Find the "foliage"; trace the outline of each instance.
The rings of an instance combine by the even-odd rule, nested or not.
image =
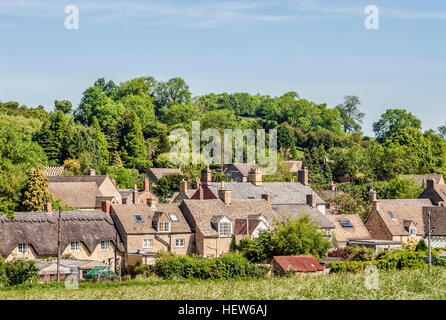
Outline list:
[[[23,199],[22,203],[24,211],[43,211],[45,204],[49,202],[50,198],[49,189],[49,180],[44,176],[41,166],[36,168],[32,168],[29,173],[29,177],[28,182],[23,193]]]
[[[420,239],[416,246],[415,251],[427,251],[428,249],[426,242],[425,243],[424,239]]]
[[[394,133],[400,129],[408,127],[419,129],[421,129],[421,121],[418,119],[411,113],[403,109],[388,109],[383,115],[382,113],[380,120],[373,124],[373,129],[379,142],[384,142],[388,138]]]
[[[0,258],[0,285],[7,286],[16,286],[24,283],[37,277],[39,269],[36,266],[34,261],[27,259],[15,258],[11,261],[5,262]]]
[[[122,167],[114,166],[111,166],[107,167],[106,173],[110,178],[111,179],[115,179],[117,184],[118,188],[122,188],[133,189],[135,184],[141,183],[140,182],[140,176],[137,170],[133,169],[127,169],[121,166]]]
[[[300,218],[294,219],[287,218],[283,221],[275,221],[276,224],[272,231],[263,231],[256,239],[245,239],[240,242],[237,248],[245,257],[254,262],[268,262],[274,256],[301,255],[313,255],[318,259],[322,259],[326,257],[327,252],[331,247],[330,241],[318,230],[318,226],[307,214],[303,214]]]
[[[339,257],[347,261],[373,261],[375,258],[375,250],[372,248],[368,248],[360,246],[352,246],[354,247],[347,246],[349,247],[340,248],[333,250],[328,253],[328,256],[333,257]]]
[[[413,238],[410,238],[406,240],[406,241],[402,243],[402,249],[406,251],[420,251],[415,249],[417,248],[419,241],[417,239]]]
[[[355,196],[350,193],[337,193],[339,194],[329,196],[324,199],[326,202],[334,204],[336,212],[339,214],[358,214],[364,220],[368,215],[371,211],[371,204],[360,196],[357,195]]]
[[[340,104],[335,108],[339,111],[342,122],[344,128],[344,132],[361,132],[361,127],[359,123],[362,123],[363,117],[364,119],[365,114],[359,111],[358,105],[361,104],[357,96],[347,96],[343,99],[345,100],[343,104]]]
[[[174,192],[178,192],[179,190],[180,181],[181,181],[185,178],[183,175],[177,174],[168,174],[157,181],[156,185],[154,186],[153,191],[156,195],[165,197],[168,196],[172,196]]]

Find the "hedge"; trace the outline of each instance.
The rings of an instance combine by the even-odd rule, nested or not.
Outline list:
[[[39,269],[36,266],[34,261],[26,259],[22,259],[16,258],[10,261],[5,262],[0,257],[0,286],[13,286],[25,283],[27,281],[37,277]]]
[[[230,253],[217,258],[213,258],[205,259],[200,257],[180,256],[169,255],[157,259],[154,266],[154,271],[157,276],[166,279],[181,278],[190,279],[194,278],[199,279],[218,279],[223,278],[225,279],[243,277],[263,277],[266,273],[266,268],[251,263],[241,255]]]

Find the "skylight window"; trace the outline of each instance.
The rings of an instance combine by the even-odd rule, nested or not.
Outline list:
[[[135,214],[134,216],[137,223],[143,223],[144,221],[142,216],[141,215],[137,215]]]
[[[340,224],[344,227],[352,227],[354,226],[350,223],[352,222],[346,221],[340,221]]]
[[[171,221],[176,222],[178,222],[179,221],[178,216],[174,213],[169,213],[169,218],[170,216]]]
[[[390,211],[388,212],[391,218],[395,220],[396,218],[393,213],[394,212]]]

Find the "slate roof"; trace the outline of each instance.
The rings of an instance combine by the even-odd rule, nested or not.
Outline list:
[[[175,168],[150,168],[149,170],[149,174],[152,179],[152,181],[154,176],[155,180],[158,180],[163,177],[170,174],[178,174],[183,175],[181,169]]]
[[[355,214],[327,214],[326,217],[336,226],[334,231],[336,240],[339,241],[344,241],[362,239],[371,239],[368,231],[361,219],[359,215]],[[347,221],[351,223],[352,227],[343,227],[339,221]]]
[[[170,204],[160,204],[156,205],[156,209],[154,210],[146,204],[111,204],[111,212],[113,216],[122,227],[127,234],[152,234],[157,233],[155,221],[157,213],[175,213],[180,221],[176,222],[171,221],[171,232],[176,233],[190,233],[191,230],[180,209],[178,204],[172,203]],[[144,222],[142,223],[137,222],[135,218],[135,214],[142,216]]]
[[[225,173],[231,166],[231,165],[235,167],[242,175],[242,176],[247,177],[249,176],[249,173],[252,168],[255,167],[255,164],[251,163],[233,163],[223,172]]]
[[[310,186],[305,186],[298,182],[262,182],[262,185],[256,186],[249,182],[244,183],[230,182],[224,182],[225,190],[232,190],[232,199],[240,200],[245,199],[261,199],[262,194],[267,194],[268,192],[271,196],[271,202],[273,205],[278,204],[306,204],[306,195],[314,192]],[[220,184],[216,182],[212,182],[209,186],[214,195],[218,196],[218,191]],[[316,194],[316,204],[325,204],[325,202]]]
[[[298,272],[308,272],[323,271],[323,268],[314,256],[274,256],[271,262],[276,262],[280,266],[283,271],[286,271],[291,268],[296,270]]]
[[[273,205],[272,207],[278,217],[282,219],[288,216],[294,219],[299,217],[306,213],[309,214],[310,218],[315,221],[319,223],[319,228],[330,228],[334,229],[335,225],[324,215],[316,208],[313,208],[306,204],[304,205]]]
[[[446,184],[434,184],[432,189],[427,188],[420,196],[419,198],[428,198],[435,204],[439,202],[446,202]]]
[[[96,197],[101,197],[102,195],[99,189],[97,184],[94,182],[49,182],[49,190],[57,199],[61,199],[65,206],[77,208],[82,209],[91,208],[93,209],[98,207],[96,203]]]
[[[0,216],[0,250],[3,254],[7,254],[16,247],[18,243],[26,243],[33,247],[38,255],[57,255],[57,225],[58,213],[34,212],[15,212],[13,221],[4,216]],[[118,244],[116,242],[117,231],[111,216],[101,211],[63,211],[61,217],[61,247],[66,248],[71,241],[81,241],[91,253],[100,242],[110,240],[119,250],[123,250],[122,244],[118,235]]]
[[[417,234],[424,234],[423,207],[432,206],[432,202],[428,199],[379,199],[380,207],[378,212],[384,222],[393,236],[401,235],[407,235],[409,234],[404,225],[404,220],[412,220],[417,228]],[[390,211],[395,216],[395,220],[391,218]]]
[[[219,234],[211,222],[214,216],[226,216],[233,221],[237,219],[245,219],[252,215],[262,215],[271,222],[276,216],[274,212],[265,200],[232,200],[231,205],[226,205],[219,199],[212,199],[208,200],[184,200],[180,207],[184,211],[190,212],[192,221],[190,222],[199,229],[204,236],[209,237],[217,237]]]

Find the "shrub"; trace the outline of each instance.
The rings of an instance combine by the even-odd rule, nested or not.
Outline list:
[[[409,239],[405,241],[402,245],[402,249],[406,251],[415,251],[417,246],[419,242],[415,239],[413,238],[409,238]]]
[[[6,286],[13,286],[25,283],[27,281],[37,277],[39,269],[36,266],[34,261],[26,259],[15,258],[11,261],[7,262],[0,261],[0,283],[2,283]]]
[[[374,260],[375,256],[375,251],[373,248],[369,248],[357,246],[353,246],[355,247],[349,247],[339,248],[328,253],[328,256],[333,257],[340,257],[345,260],[347,261],[351,260],[358,261],[370,261]]]
[[[152,265],[144,264],[139,264],[130,270],[130,273],[133,278],[134,277],[137,275],[141,275],[145,277],[148,277],[152,275],[154,271]]]
[[[434,265],[446,267],[446,259],[441,258],[437,258],[434,263]]]
[[[421,239],[416,246],[415,251],[424,251],[428,250],[428,248],[425,241],[423,240],[425,239]]]
[[[329,272],[335,272],[333,273],[342,272],[360,272],[365,270],[365,268],[369,265],[374,265],[375,263],[376,262],[368,261],[336,261],[338,262],[333,262],[328,264],[328,267],[332,270]]]

